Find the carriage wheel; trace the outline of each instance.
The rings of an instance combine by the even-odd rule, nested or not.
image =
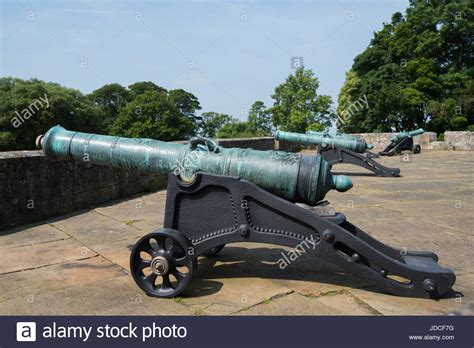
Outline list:
[[[160,229],[149,234],[141,238],[135,245],[132,250],[130,260],[130,267],[132,275],[136,283],[147,295],[162,298],[170,298],[179,295],[186,287],[189,283],[192,277],[193,271],[196,267],[196,258],[192,244],[183,234],[178,231],[170,229]]]

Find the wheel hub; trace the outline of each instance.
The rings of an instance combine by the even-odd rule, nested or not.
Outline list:
[[[151,267],[154,273],[158,275],[163,275],[167,274],[169,269],[169,265],[168,261],[165,257],[161,256],[156,256],[158,257],[153,258],[151,262]]]

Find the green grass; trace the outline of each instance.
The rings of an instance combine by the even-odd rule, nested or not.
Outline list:
[[[125,224],[128,226],[134,226],[132,225],[138,222],[143,221],[140,219],[136,220],[129,220],[125,221]]]
[[[339,294],[342,292],[339,290],[329,290],[331,291],[327,291],[322,293],[321,292],[319,296],[321,297],[326,296],[334,296]]]
[[[173,300],[174,302],[180,304],[184,304],[184,302],[183,298],[179,297],[174,297]]]
[[[198,308],[193,308],[192,310],[192,314],[196,316],[200,316],[204,315],[204,310],[201,308],[200,308],[196,307]]]

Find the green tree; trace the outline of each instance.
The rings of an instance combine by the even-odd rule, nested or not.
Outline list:
[[[367,99],[369,108],[353,108],[348,117],[341,126],[343,131],[354,132],[385,131],[411,129],[421,127],[440,133],[450,129],[464,129],[474,122],[474,112],[471,101],[474,90],[473,76],[474,72],[471,36],[474,20],[473,2],[430,0],[411,0],[405,15],[395,12],[390,23],[386,23],[381,31],[375,33],[368,48],[355,58],[351,71],[347,74],[346,81],[339,95],[338,110],[339,115],[364,95]]]
[[[200,104],[197,98],[192,94],[181,89],[177,89],[175,90],[170,90],[168,94],[168,98],[171,103],[177,108],[180,113],[188,118],[193,123],[193,127],[194,131],[198,126],[198,124],[201,120],[201,117],[196,115],[196,111],[200,110],[201,108]]]
[[[169,94],[159,90],[150,90],[138,95],[122,109],[110,128],[111,134],[129,137],[136,137],[153,138],[166,141],[186,139],[196,134],[197,126],[195,120],[194,111],[200,107],[194,96],[171,92]],[[189,106],[187,102],[193,105],[193,107]]]
[[[46,83],[37,79],[25,80],[13,78],[0,78],[0,150],[22,150],[35,148],[35,140],[38,135],[44,133],[51,127],[58,124],[74,130],[90,132],[98,132],[101,127],[101,122],[103,115],[100,109],[93,105],[93,103],[80,92],[76,90],[64,87],[54,83]]]
[[[218,132],[225,124],[235,122],[237,121],[230,115],[213,112],[203,112],[201,115],[201,121],[199,134],[206,137],[215,137]]]
[[[192,94],[181,89],[169,91],[151,82],[138,82],[130,85],[128,89],[118,84],[108,84],[86,95],[76,90],[53,83],[46,83],[37,79],[25,80],[10,77],[0,79],[0,151],[22,149],[34,149],[36,136],[44,133],[51,127],[58,124],[72,130],[94,133],[111,134],[133,137],[150,137],[165,140],[176,140],[185,139],[196,134],[201,118],[195,114],[201,108],[198,99]]]
[[[273,107],[268,111],[271,113],[273,124],[283,130],[295,132],[303,132],[309,129],[319,129],[330,125],[332,116],[331,109],[332,100],[329,96],[316,94],[319,87],[319,81],[314,75],[311,69],[304,70],[304,67],[296,70],[294,75],[289,75],[285,82],[276,87],[275,92],[271,97],[275,100]]]
[[[89,97],[93,104],[101,108],[105,118],[103,121],[102,130],[105,131],[110,125],[118,114],[121,108],[126,105],[130,98],[130,92],[124,87],[116,83],[112,83],[95,90],[87,96]]]
[[[271,134],[272,126],[271,114],[269,112],[262,101],[255,101],[252,105],[248,117],[248,121],[251,127],[256,133],[260,131],[267,134]]]
[[[261,130],[254,130],[253,125],[248,122],[240,121],[235,121],[228,123],[224,124],[217,133],[216,138],[239,138],[258,137],[268,135],[268,134]]]
[[[164,88],[159,86],[152,82],[148,81],[143,81],[141,82],[137,82],[133,84],[128,86],[129,91],[132,98],[132,99],[135,97],[148,91],[153,91],[158,92],[167,93],[167,90]]]

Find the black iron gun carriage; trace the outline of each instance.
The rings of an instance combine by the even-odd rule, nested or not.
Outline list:
[[[395,133],[391,135],[390,143],[383,151],[379,152],[379,155],[386,156],[391,156],[399,154],[405,151],[408,151],[414,154],[419,154],[421,151],[421,146],[418,144],[414,145],[413,137],[424,133],[424,130],[420,128],[414,131]]]
[[[167,192],[164,227],[142,237],[132,249],[130,261],[130,271],[138,286],[148,295],[167,298],[176,296],[186,289],[197,266],[197,256],[216,254],[225,244],[245,241],[283,245],[295,248],[303,241],[311,241],[316,247],[308,251],[308,256],[315,255],[338,266],[342,271],[354,274],[383,291],[396,295],[413,297],[438,298],[450,290],[455,281],[455,274],[450,270],[439,266],[437,255],[431,252],[403,251],[388,246],[376,240],[348,221],[343,214],[318,214],[293,203],[299,202],[316,207],[329,190],[347,191],[353,185],[348,177],[331,175],[328,162],[318,155],[311,156],[275,151],[260,151],[249,149],[221,148],[209,138],[194,138],[187,144],[170,143],[149,139],[132,139],[75,132],[56,126],[38,138],[38,142],[47,156],[59,156],[101,165],[133,169],[155,173],[168,173]]]

